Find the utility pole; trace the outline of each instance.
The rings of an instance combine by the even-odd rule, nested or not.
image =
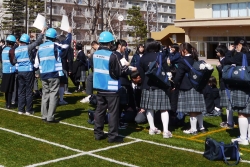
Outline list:
[[[25,16],[26,14],[25,19],[25,29],[27,32],[27,33],[28,35],[28,31],[27,31],[28,27],[28,22],[27,24],[28,20],[28,0],[26,0],[25,3],[25,13],[26,11]]]
[[[50,28],[52,28],[52,0],[50,0]],[[46,1],[47,0],[45,0],[45,1]]]
[[[148,6],[148,0],[147,1],[147,9],[146,7],[147,11],[147,18],[146,16],[147,20],[147,29],[148,33],[147,34],[147,38],[149,38],[150,37],[149,32],[150,34],[149,29],[149,14],[148,9],[149,11]]]
[[[103,5],[103,0],[101,0],[101,32],[103,32],[103,27],[104,27],[103,23],[104,25],[104,20],[102,19],[104,19],[103,15],[104,11],[103,13],[104,8]]]

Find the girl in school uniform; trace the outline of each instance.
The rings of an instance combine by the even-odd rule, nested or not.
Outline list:
[[[156,111],[160,110],[161,112],[161,118],[163,126],[163,138],[168,138],[172,137],[172,133],[168,130],[169,120],[169,115],[168,111],[171,109],[170,102],[168,94],[168,89],[165,89],[159,86],[156,82],[145,75],[145,72],[148,71],[149,65],[149,63],[154,61],[156,60],[161,48],[160,43],[151,38],[148,38],[145,44],[145,52],[143,56],[141,57],[140,62],[140,68],[139,66],[140,75],[142,79],[142,83],[141,87],[142,91],[141,102],[140,107],[146,110],[146,114],[148,122],[150,127],[149,132],[150,135],[161,134],[161,131],[155,127],[154,120],[154,111]],[[165,71],[169,71],[169,68],[166,61],[163,61],[164,57],[162,56],[162,65],[165,70]]]
[[[218,59],[219,57],[219,61],[216,67],[219,75],[220,94],[220,104],[221,108],[224,107],[226,107],[226,111],[227,119],[225,122],[221,122],[220,125],[221,127],[231,129],[234,127],[233,118],[233,111],[228,109],[230,104],[229,101],[228,97],[226,93],[224,81],[222,79],[222,70],[225,64],[225,56],[228,51],[227,47],[224,45],[220,45],[215,49]]]
[[[177,109],[178,107],[178,112],[189,113],[190,117],[190,122],[191,128],[183,131],[186,134],[196,135],[198,130],[202,132],[205,132],[205,128],[203,126],[203,117],[202,112],[205,112],[206,110],[204,98],[202,93],[197,91],[192,87],[191,83],[186,75],[190,70],[190,69],[186,63],[185,63],[184,59],[188,61],[192,66],[194,62],[198,60],[198,54],[196,50],[191,44],[187,43],[184,43],[180,45],[180,52],[183,58],[179,60],[177,71],[174,80],[175,85],[179,88],[179,95]],[[197,129],[197,121],[199,125],[199,129]]]
[[[232,142],[236,141],[240,144],[245,145],[249,145],[250,133],[250,109],[249,96],[250,94],[249,87],[245,87],[241,85],[239,86],[230,86],[229,84],[230,88],[230,97],[232,104],[232,106],[230,106],[234,111],[238,111],[238,121],[239,125],[240,137],[231,140]],[[232,54],[227,54],[225,58],[225,65],[229,65],[236,64],[236,66],[242,66],[242,62],[243,54],[245,54],[247,59],[248,64],[250,64],[250,55],[249,48],[246,41],[241,38],[235,39],[234,46],[232,46],[228,49],[232,51],[228,52]]]

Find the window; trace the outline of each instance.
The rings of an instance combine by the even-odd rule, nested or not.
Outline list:
[[[212,12],[213,18],[231,17],[245,17],[250,16],[250,2],[240,2],[242,3],[238,3],[220,4],[213,4],[212,7]]]
[[[215,4],[213,5],[212,6],[213,14],[213,18],[228,17],[228,5],[226,4]]]

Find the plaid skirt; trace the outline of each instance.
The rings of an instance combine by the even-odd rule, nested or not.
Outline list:
[[[197,92],[193,87],[192,89],[184,91],[182,90],[179,91],[178,104],[177,108],[177,112],[181,112],[185,113],[190,112],[206,112],[206,107],[203,94],[199,92]]]
[[[228,97],[226,93],[226,90],[220,90],[220,106],[223,107],[228,107],[230,104]]]
[[[231,96],[232,105],[230,105],[230,106],[233,111],[237,111],[244,114],[250,114],[250,103],[249,105],[250,101],[250,92],[246,92],[241,90],[232,90],[230,94]]]
[[[171,107],[169,97],[167,93],[160,89],[152,89],[148,90],[144,89],[142,91],[140,107],[144,109],[157,110],[171,110]]]

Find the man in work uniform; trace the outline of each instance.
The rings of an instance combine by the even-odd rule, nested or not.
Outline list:
[[[95,112],[95,119],[94,134],[96,140],[101,140],[106,138],[106,137],[103,131],[104,125],[104,119],[108,108],[109,118],[109,124],[108,143],[118,143],[123,142],[123,138],[118,136],[118,130],[119,108],[119,97],[118,90],[120,86],[119,81],[111,78],[110,71],[110,65],[117,61],[114,56],[110,50],[111,44],[114,39],[113,35],[109,31],[105,31],[100,34],[99,39],[100,46],[93,56],[94,71],[93,78],[93,88],[97,90],[97,108]],[[112,55],[113,56],[112,63],[111,60]]]
[[[54,116],[57,105],[59,99],[58,98],[60,81],[59,76],[64,76],[63,72],[61,60],[61,57],[60,57],[70,44],[72,38],[71,31],[73,29],[69,28],[69,29],[65,44],[55,43],[55,41],[57,34],[56,30],[52,28],[50,28],[45,32],[46,39],[45,43],[41,44],[39,47],[37,55],[35,61],[34,67],[37,68],[39,67],[40,71],[40,77],[42,81],[42,99],[41,110],[42,120],[48,123],[57,123],[60,121],[55,120]]]
[[[42,42],[43,37],[45,29],[44,28],[36,41],[31,44],[29,44],[30,42],[30,38],[28,34],[23,34],[20,39],[20,46],[19,46],[15,49],[16,65],[18,73],[18,77],[17,75],[18,81],[18,114],[23,114],[30,115],[34,113],[33,108],[33,93],[34,75],[33,66],[34,62],[32,60],[31,55],[31,51]],[[25,111],[25,105],[26,107],[26,114]]]

